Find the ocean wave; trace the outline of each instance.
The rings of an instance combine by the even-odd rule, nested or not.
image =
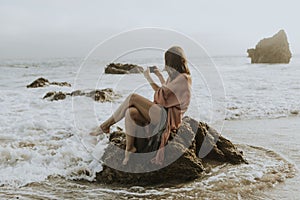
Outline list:
[[[121,198],[149,198],[153,199],[170,198],[180,199],[181,198],[201,198],[216,199],[221,198],[226,199],[249,198],[261,198],[263,194],[257,194],[257,191],[262,191],[266,189],[271,188],[275,185],[295,176],[296,172],[295,166],[273,151],[260,147],[245,145],[238,145],[239,149],[243,150],[245,156],[250,164],[236,165],[226,164],[213,168],[203,177],[190,183],[178,185],[171,185],[156,187],[144,187],[136,186],[128,188],[101,185],[94,182],[69,181],[74,179],[74,174],[65,173],[65,176],[50,176],[46,179],[37,181],[31,181],[34,182],[18,189],[18,192],[12,189],[4,189],[0,187],[0,191],[4,192],[6,196],[12,195],[16,196],[26,194],[26,191],[35,198],[44,196],[60,198],[67,198],[71,193],[73,197],[82,195],[88,198],[93,198],[97,197],[108,198],[116,197]],[[69,167],[76,174],[79,168]],[[87,180],[87,177],[81,177],[82,180]],[[68,193],[61,193],[65,190],[68,190]],[[80,178],[77,173],[77,180]]]
[[[15,190],[8,188],[12,187],[19,188],[20,194],[33,193],[32,188],[37,187],[41,193],[36,195],[46,195],[43,190],[51,193],[48,182],[62,178],[61,193],[65,187],[74,193],[79,192],[67,185],[75,184],[77,188],[81,185],[68,180],[85,180],[92,181],[96,171],[100,169],[91,164],[94,158],[81,141],[91,129],[107,118],[122,100],[110,103],[96,103],[88,98],[80,97],[70,98],[57,102],[50,102],[42,99],[45,93],[52,90],[59,90],[59,87],[52,87],[33,89],[28,90],[25,86],[41,75],[49,79],[75,82],[80,89],[113,87],[126,98],[128,94],[134,91],[150,99],[153,98],[153,93],[149,93],[149,86],[141,75],[119,76],[102,76],[96,73],[102,72],[98,65],[88,68],[86,72],[81,74],[82,80],[74,80],[77,69],[74,65],[75,61],[61,60],[55,61],[44,61],[40,62],[26,61],[9,61],[9,65],[17,66],[30,65],[30,68],[1,67],[0,82],[1,95],[0,100],[2,106],[0,116],[0,180],[1,190],[8,195],[12,195]],[[234,59],[236,63],[224,65],[226,60],[218,61],[226,92],[225,99],[216,99],[222,106],[217,107],[211,102],[212,97],[209,90],[200,77],[193,77],[195,103],[191,105],[187,114],[197,119],[212,123],[223,120],[260,119],[269,119],[283,117],[299,117],[300,107],[299,101],[300,97],[298,79],[300,72],[297,65],[271,67],[243,64],[244,60]],[[235,198],[239,195],[246,196],[247,191],[252,191],[262,188],[269,187],[292,176],[294,168],[281,157],[268,150],[246,146],[241,146],[248,160],[252,161],[250,165],[234,166],[225,165],[205,177],[201,180],[181,188],[167,188],[160,190],[156,188],[149,189],[153,194],[145,192],[145,196],[158,199],[160,195],[174,195],[181,198],[185,196],[214,197],[215,191],[223,197],[227,195],[223,190],[231,190],[230,196]],[[128,195],[137,197],[141,192],[135,192],[133,188]],[[106,195],[106,191],[98,191],[102,194]],[[7,63],[2,62],[1,66],[7,66]],[[106,147],[103,143],[99,149]],[[201,60],[198,64],[201,71]],[[87,171],[92,169],[92,173],[88,174]],[[27,186],[34,183],[38,186]],[[94,187],[88,181],[89,187]],[[36,67],[37,62],[40,67]],[[87,186],[86,191],[90,191]],[[243,187],[239,188],[240,183]],[[121,193],[126,196],[125,192]]]

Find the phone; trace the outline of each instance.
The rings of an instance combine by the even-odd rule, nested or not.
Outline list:
[[[158,68],[155,66],[151,66],[153,67],[149,67],[150,73],[154,73],[154,70]]]

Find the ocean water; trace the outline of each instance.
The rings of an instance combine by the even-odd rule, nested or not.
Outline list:
[[[193,82],[193,98],[189,109],[186,114],[211,125],[235,143],[242,150],[250,164],[237,166],[223,165],[213,170],[202,179],[176,186],[144,187],[115,187],[99,184],[94,182],[96,172],[102,169],[97,159],[101,157],[107,144],[107,138],[97,138],[101,141],[96,147],[89,144],[88,132],[109,116],[128,94],[136,92],[152,100],[153,92],[141,74],[123,75],[104,75],[103,70],[107,62],[99,59],[83,60],[76,58],[65,58],[33,60],[0,60],[0,102],[1,106],[0,119],[0,199],[18,198],[29,199],[35,198],[52,199],[75,198],[91,199],[95,198],[108,199],[116,198],[180,199],[190,198],[217,199],[296,199],[300,195],[300,191],[295,185],[299,181],[298,168],[300,164],[300,140],[298,136],[300,129],[300,57],[295,56],[290,64],[269,65],[265,64],[252,65],[247,57],[215,57],[210,60],[202,58],[191,58],[190,63]],[[48,91],[58,91],[69,92],[77,89],[88,90],[111,87],[122,96],[111,103],[98,103],[87,97],[68,97],[64,100],[52,102],[42,98]],[[43,88],[26,88],[26,85],[42,76],[52,81],[68,81],[73,87],[48,86]],[[163,60],[159,58],[145,59],[124,59],[119,62],[128,62],[148,66],[155,64],[161,68],[163,67]],[[91,171],[90,176],[86,175],[85,170]],[[120,122],[118,126],[124,127],[124,122]]]

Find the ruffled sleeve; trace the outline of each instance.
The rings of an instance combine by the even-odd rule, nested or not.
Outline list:
[[[170,81],[170,79],[167,80],[166,84],[164,84],[155,92],[154,97],[154,103],[160,104],[166,108],[177,106],[181,103],[180,100],[184,94],[184,93],[189,92],[187,75],[183,75],[179,74],[174,80]]]

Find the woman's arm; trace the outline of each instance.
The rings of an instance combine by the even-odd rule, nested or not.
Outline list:
[[[144,72],[144,75],[147,80],[150,84],[154,91],[156,91],[160,88],[153,80],[150,75],[150,71],[148,67]]]
[[[160,72],[156,67],[154,70],[154,74],[158,77],[162,85],[165,84],[165,80],[161,73]]]

